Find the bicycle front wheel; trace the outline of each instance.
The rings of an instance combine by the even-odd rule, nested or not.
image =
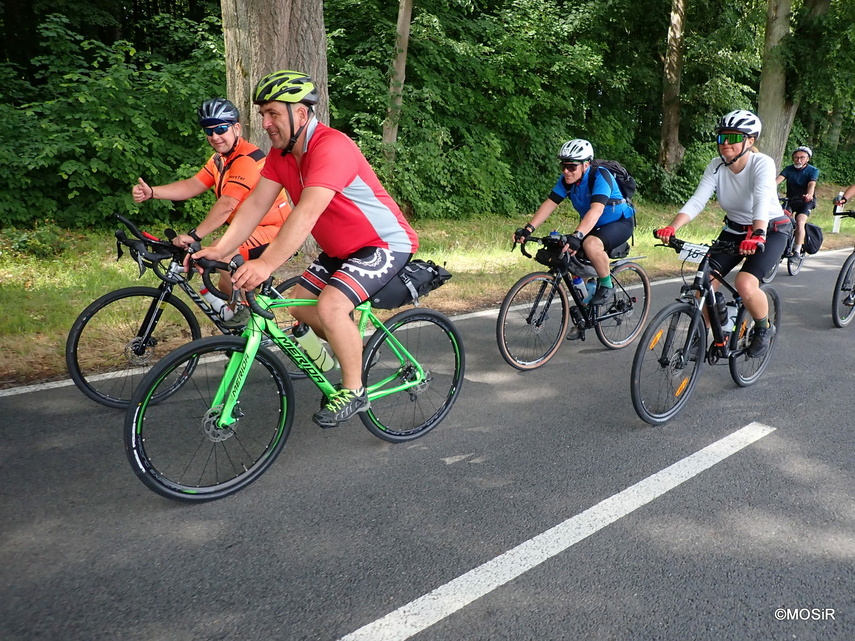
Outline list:
[[[853,312],[855,312],[855,253],[852,253],[845,261],[838,275],[835,285],[832,302],[832,316],[835,326],[842,328],[849,324],[853,318]]]
[[[771,268],[769,272],[765,277],[761,279],[763,284],[767,284],[771,283],[779,270],[780,266],[780,260],[775,262],[773,267]]]
[[[607,304],[600,306],[595,331],[602,344],[610,349],[619,349],[627,346],[635,340],[641,331],[648,314],[650,305],[650,285],[648,276],[642,267],[634,263],[625,263],[613,270],[612,275],[614,287],[614,295]]]
[[[769,309],[768,318],[776,330],[770,346],[766,353],[759,357],[753,358],[748,356],[747,351],[753,335],[754,321],[747,309],[743,306],[738,312],[735,329],[732,333],[730,339],[730,348],[733,353],[729,358],[729,370],[734,381],[741,387],[745,387],[755,384],[766,369],[775,350],[781,329],[781,305],[779,296],[773,288],[766,286],[761,286],[761,290],[767,295]]]
[[[213,399],[222,381],[230,358],[240,358],[245,351],[246,338],[232,336],[219,336],[199,340],[182,347],[162,359],[142,381],[127,411],[124,426],[124,441],[127,457],[138,478],[151,490],[173,500],[201,502],[221,498],[240,490],[256,480],[274,461],[284,446],[293,420],[293,387],[287,372],[279,359],[263,347],[259,348],[240,393],[240,400],[234,411],[237,420],[226,428],[218,427],[223,405],[213,405]],[[158,403],[153,402],[163,388],[176,388],[176,379],[187,378],[176,390]],[[185,374],[189,362],[196,362],[191,374]]]
[[[117,290],[104,295],[89,305],[74,322],[67,338],[65,352],[67,368],[72,381],[89,398],[108,407],[126,408],[136,387],[147,373],[165,354],[201,336],[200,324],[190,309],[182,300],[170,295],[162,304],[158,303],[161,293],[159,289],[146,287],[131,287]],[[168,394],[170,390],[163,388],[160,395]]]
[[[695,386],[706,351],[706,332],[702,319],[698,319],[693,326],[693,320],[701,313],[693,306],[686,303],[672,303],[659,312],[644,331],[633,360],[631,378],[631,394],[633,405],[639,417],[649,424],[662,424],[674,417],[687,403]]]
[[[391,388],[418,380],[416,385],[404,390],[373,398],[369,410],[359,415],[364,424],[372,434],[384,440],[395,443],[416,439],[426,434],[444,419],[459,395],[463,381],[465,360],[462,338],[452,321],[439,312],[429,309],[410,309],[395,315],[384,323],[391,335],[379,328],[370,338],[364,350],[363,382],[366,388],[373,392]]]
[[[541,366],[550,360],[560,347],[567,332],[570,321],[570,303],[568,293],[561,285],[560,277],[544,272],[536,272],[523,277],[512,286],[502,303],[497,320],[497,343],[501,355],[508,364],[520,370],[531,370]]]

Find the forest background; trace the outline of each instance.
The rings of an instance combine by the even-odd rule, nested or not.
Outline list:
[[[296,14],[322,16],[325,47],[302,47],[300,64],[324,80],[323,95],[329,97],[328,122],[355,138],[391,192],[414,220],[516,215],[534,210],[557,179],[555,152],[564,139],[590,138],[599,157],[620,159],[638,179],[640,202],[679,203],[688,197],[714,151],[711,131],[718,117],[735,108],[758,110],[765,126],[758,146],[780,162],[797,144],[811,145],[825,182],[845,184],[855,179],[855,93],[855,3],[847,0],[723,0],[714,4],[690,0],[407,0],[291,0],[280,5],[293,15],[290,31],[313,29]],[[211,152],[195,122],[195,109],[204,98],[229,94],[223,27],[235,5],[208,0],[7,0],[3,5],[0,75],[0,215],[0,225],[22,227],[51,224],[69,228],[112,227],[111,212],[131,213],[141,224],[191,224],[202,217],[211,201],[158,202],[139,210],[129,196],[138,175],[154,185],[193,175]],[[278,5],[249,0],[238,9],[267,29]],[[404,49],[406,79],[395,70]],[[273,68],[296,66],[289,59]],[[397,130],[388,136],[391,117]]]
[[[539,267],[510,250],[510,231],[526,222],[557,180],[556,150],[573,136],[591,139],[599,157],[618,159],[638,178],[636,247],[651,278],[680,270],[675,254],[653,249],[652,229],[671,220],[715,152],[712,129],[719,116],[735,108],[757,109],[765,125],[758,146],[781,163],[797,144],[809,144],[822,174],[813,221],[831,228],[831,198],[840,186],[855,181],[855,94],[855,3],[850,0],[650,0],[350,0],[3,0],[0,4],[0,184],[0,335],[0,387],[65,377],[64,346],[70,325],[85,307],[105,293],[133,284],[158,284],[153,275],[140,276],[132,260],[116,261],[113,212],[123,213],[149,231],[193,228],[212,204],[211,194],[182,203],[152,201],[134,205],[129,190],[141,175],[153,186],[194,175],[212,152],[196,124],[196,108],[205,98],[226,95],[241,107],[250,140],[268,146],[248,94],[263,73],[289,67],[312,73],[323,95],[318,117],[354,137],[417,229],[421,256],[447,263],[455,278],[429,298],[429,305],[450,313],[497,306],[517,278]],[[690,229],[690,239],[704,242],[720,229],[721,212],[713,202]],[[564,204],[550,218],[550,228],[570,230],[579,216]],[[826,234],[826,247],[852,244],[852,233]],[[292,260],[282,270],[301,270]]]

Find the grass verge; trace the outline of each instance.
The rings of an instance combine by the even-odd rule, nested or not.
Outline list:
[[[63,231],[49,241],[64,249],[50,257],[43,247],[36,257],[19,243],[26,232],[6,229],[0,235],[0,307],[3,311],[0,327],[0,348],[4,356],[0,365],[0,388],[65,378],[64,345],[71,324],[88,304],[108,291],[137,284],[156,287],[159,281],[149,272],[139,278],[138,267],[126,255],[117,262],[115,242],[110,232]],[[530,219],[530,212],[513,218],[489,217],[463,221],[421,221],[415,224],[422,245],[417,256],[445,264],[454,276],[448,283],[423,302],[450,315],[498,306],[513,283],[525,274],[543,269],[539,264],[511,250],[511,233]],[[679,208],[641,204],[638,208],[638,222],[632,256],[645,256],[640,262],[653,279],[680,274],[681,262],[674,252],[655,248],[651,230],[668,224]],[[824,250],[851,246],[855,240],[855,223],[845,219],[839,234],[832,234],[831,198],[839,191],[839,186],[821,186],[818,195],[820,204],[811,219],[825,230]],[[680,235],[697,242],[709,241],[718,234],[724,213],[713,203]],[[573,229],[579,218],[564,204],[537,232],[543,234],[553,229],[565,232]],[[278,275],[285,276],[301,270],[306,258],[285,266]]]

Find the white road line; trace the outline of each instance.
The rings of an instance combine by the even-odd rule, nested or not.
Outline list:
[[[422,631],[577,543],[771,433],[775,428],[755,422],[687,457],[493,559],[381,618],[341,638],[340,641],[403,641]]]

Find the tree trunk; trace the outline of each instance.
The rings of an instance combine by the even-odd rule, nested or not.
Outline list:
[[[311,75],[320,92],[320,101],[316,108],[317,117],[324,122],[328,122],[326,35],[323,17],[323,0],[295,0],[271,2],[259,0],[221,0],[226,60],[228,97],[240,109],[245,138],[266,151],[269,149],[269,140],[261,128],[256,109],[252,103],[252,92],[259,79],[270,72],[283,69],[300,71]]]
[[[389,106],[383,128],[383,138],[384,152],[388,162],[393,164],[395,155],[395,148],[402,105],[402,96],[405,79],[408,45],[413,4],[413,0],[399,0],[399,8],[397,24],[396,51],[389,91]]]
[[[790,21],[792,9],[792,0],[768,0],[768,7],[764,51],[759,94],[758,113],[763,125],[762,134],[757,147],[772,158],[778,167],[781,163],[790,131],[798,108],[798,101],[790,98],[787,73],[781,45],[782,40],[790,31]]]
[[[685,13],[685,0],[672,0],[672,5],[666,56],[664,62],[664,84],[662,101],[663,113],[660,143],[659,161],[667,172],[673,171],[682,161],[685,151],[679,140],[680,114],[680,94],[682,67],[684,23]]]
[[[838,105],[836,105],[829,119],[830,121],[830,126],[825,138],[829,150],[833,152],[838,151],[844,119],[844,110]]]

